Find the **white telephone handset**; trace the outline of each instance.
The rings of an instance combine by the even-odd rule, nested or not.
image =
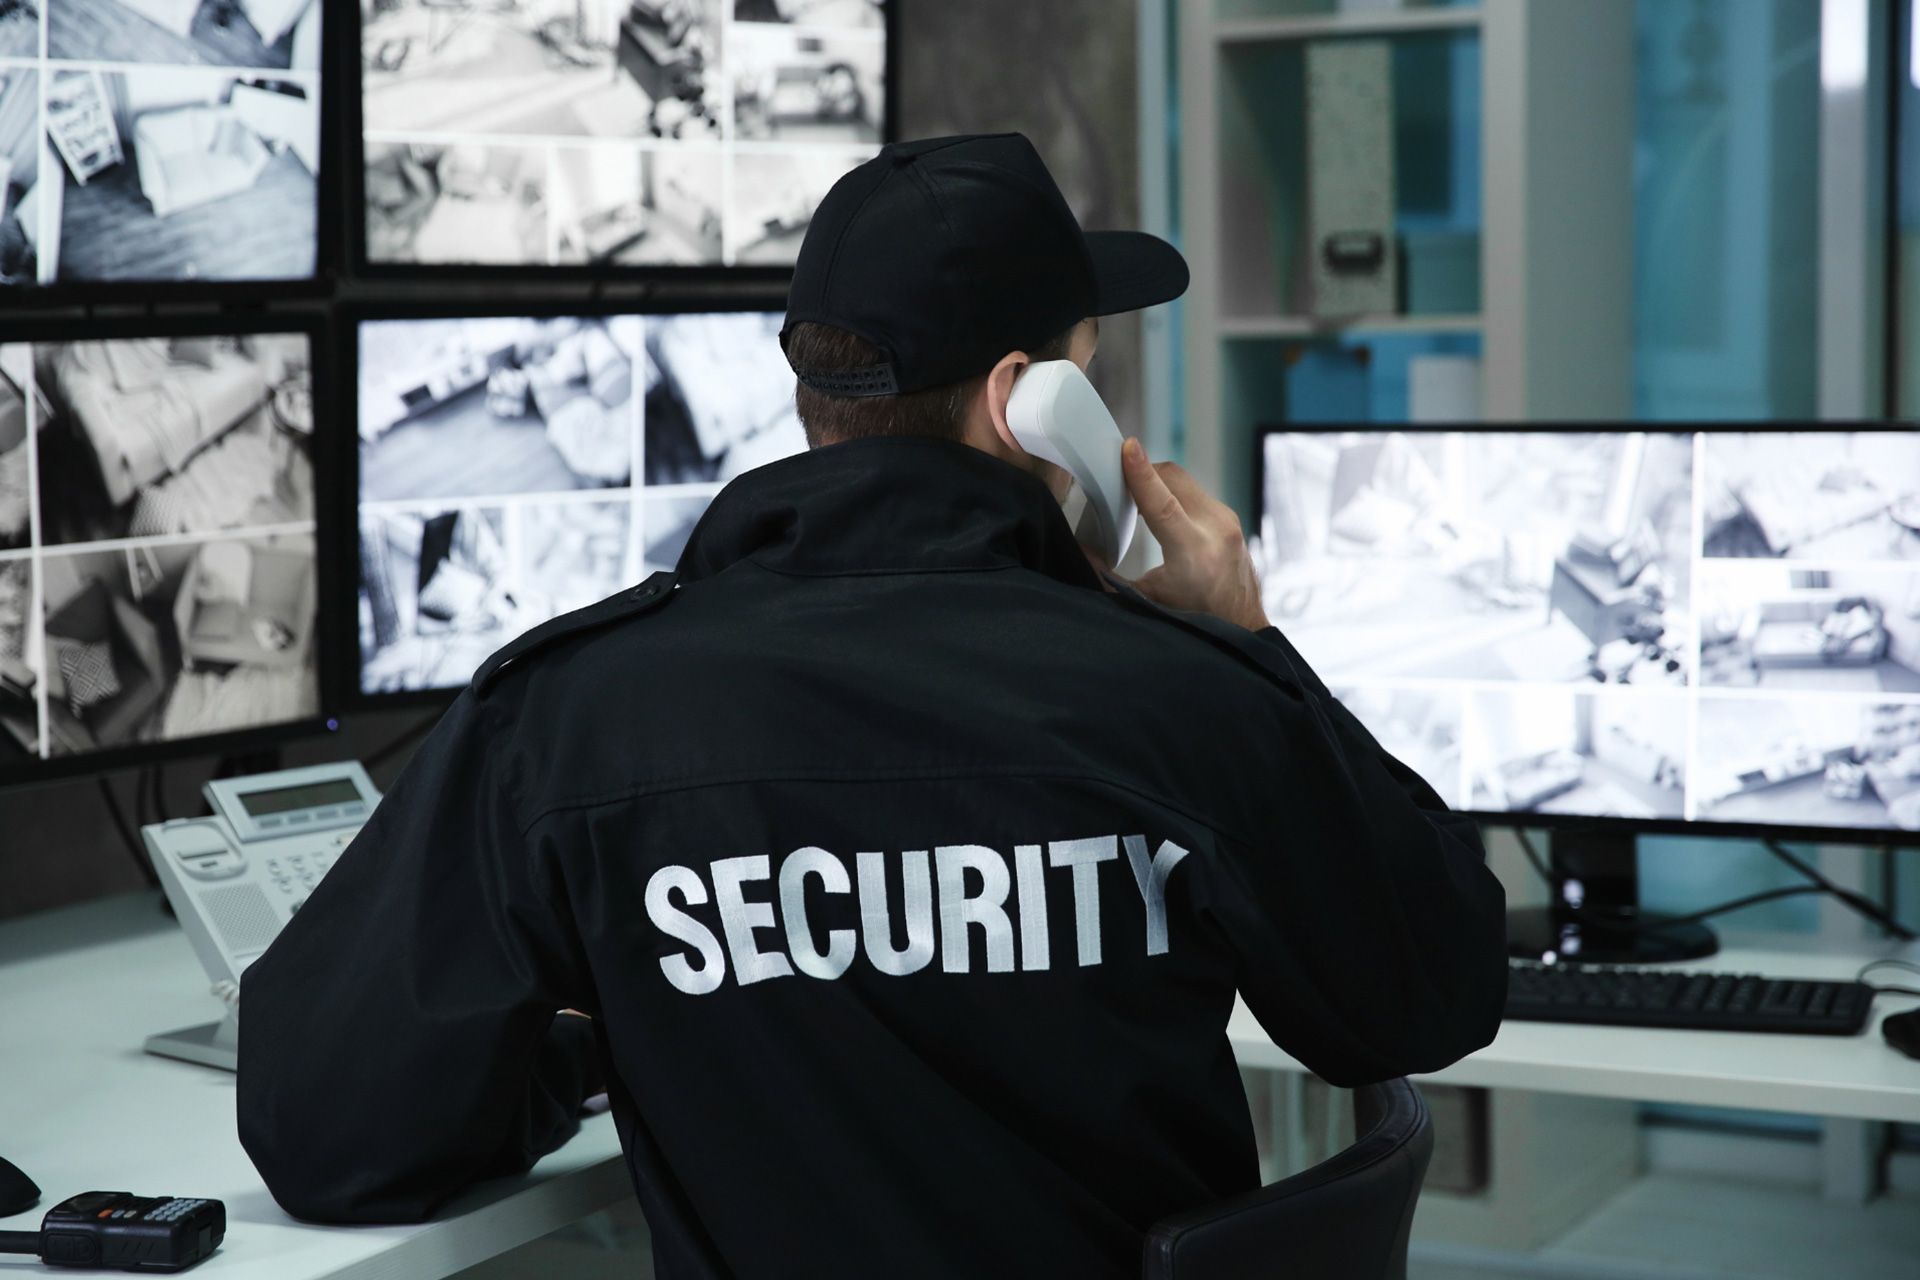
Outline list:
[[[1114,419],[1085,374],[1070,359],[1034,363],[1019,375],[1007,403],[1007,423],[1018,443],[1029,453],[1066,469],[1085,498],[1085,511],[1076,535],[1124,576],[1135,576],[1158,563],[1157,548],[1146,531],[1138,528],[1137,510],[1124,478],[1121,454],[1123,437]]]

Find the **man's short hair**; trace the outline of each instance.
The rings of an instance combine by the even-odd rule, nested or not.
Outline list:
[[[799,384],[796,388],[797,407],[810,447],[876,436],[909,436],[959,441],[963,437],[965,408],[988,375],[984,373],[952,384],[899,395],[857,398],[830,395]],[[882,353],[863,338],[837,327],[800,321],[787,334],[785,346],[790,364],[796,368],[825,371],[860,367],[882,362]],[[1030,353],[1035,362],[1068,358],[1073,331],[1071,327]]]

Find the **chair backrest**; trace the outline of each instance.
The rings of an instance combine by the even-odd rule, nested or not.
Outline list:
[[[1418,1195],[1433,1150],[1432,1120],[1423,1099],[1410,1081],[1400,1078],[1354,1091],[1357,1139],[1353,1145],[1320,1164],[1257,1191],[1161,1221],[1151,1231],[1146,1242],[1143,1276],[1152,1280],[1405,1280],[1409,1236]]]

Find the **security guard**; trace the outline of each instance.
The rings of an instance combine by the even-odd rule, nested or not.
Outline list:
[[[1132,591],[1104,578],[1075,541],[1056,498],[1061,475],[1020,451],[1004,424],[1008,390],[1033,353],[1090,358],[1096,317],[1177,297],[1188,271],[1172,246],[1140,233],[1083,233],[1027,140],[1009,135],[891,145],[832,189],[803,244],[783,335],[814,450],[744,475],[715,498],[675,571],[527,634],[484,664],[309,903],[244,979],[239,1081],[240,1136],[278,1201],[297,1217],[346,1223],[421,1219],[474,1181],[521,1170],[572,1133],[583,1098],[606,1089],[664,1277],[1130,1275],[1153,1221],[1254,1187],[1256,1145],[1225,1027],[1237,990],[1278,1044],[1340,1086],[1442,1067],[1492,1038],[1505,989],[1503,902],[1474,830],[1371,739],[1264,617],[1236,518],[1180,471],[1126,446],[1126,475],[1167,562]]]

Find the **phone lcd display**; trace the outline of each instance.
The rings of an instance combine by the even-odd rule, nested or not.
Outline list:
[[[256,817],[327,806],[356,803],[362,799],[359,789],[353,782],[341,779],[284,788],[240,793],[240,803],[249,815]]]

